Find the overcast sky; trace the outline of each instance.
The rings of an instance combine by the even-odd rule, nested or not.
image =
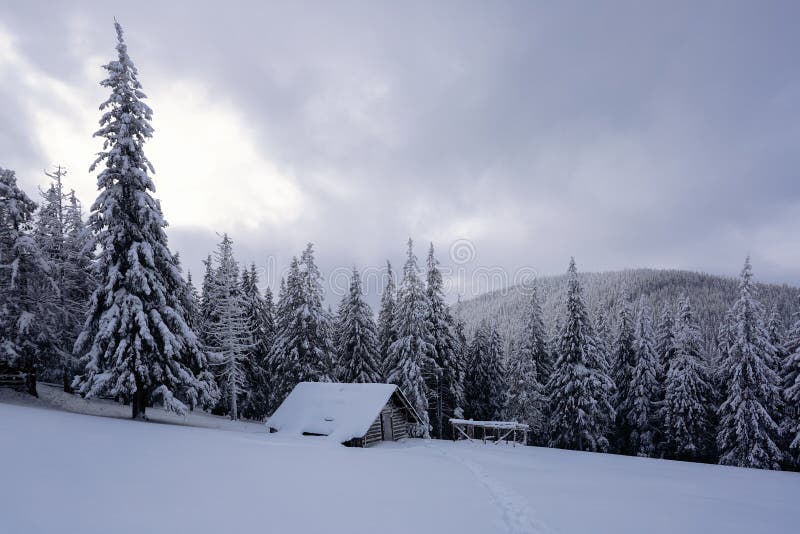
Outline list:
[[[758,279],[797,284],[800,278],[800,31],[800,3],[791,1],[535,2],[49,2],[5,0],[0,9],[0,166],[14,169],[30,195],[47,182],[41,170],[58,163],[69,167],[68,183],[89,206],[96,196],[95,177],[87,170],[101,142],[93,137],[105,91],[97,85],[104,73],[99,66],[114,57],[113,16],[120,21],[154,115],[155,136],[145,149],[156,170],[157,195],[168,220],[170,244],[199,279],[201,261],[225,230],[233,237],[240,260],[281,270],[307,241],[314,241],[322,270],[379,267],[388,257],[400,270],[407,237],[415,238],[420,261],[432,239],[445,266],[452,269],[503,268],[512,276],[520,267],[543,274],[563,273],[572,254],[581,270],[607,270],[631,267],[671,267],[734,275],[750,252]],[[450,260],[452,244],[468,255]]]

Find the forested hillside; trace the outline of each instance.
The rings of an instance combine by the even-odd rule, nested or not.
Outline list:
[[[689,296],[705,341],[715,346],[717,331],[724,315],[738,296],[738,281],[734,278],[681,270],[641,269],[631,269],[620,271],[597,273],[578,273],[583,286],[588,307],[591,312],[602,310],[606,317],[615,317],[618,298],[626,292],[637,301],[639,295],[645,295],[658,318],[665,306],[673,307],[680,296]],[[495,323],[507,344],[519,338],[525,324],[525,314],[529,301],[529,293],[526,287],[516,286],[508,289],[495,291],[461,302],[454,307],[454,314],[465,323],[467,332],[470,336],[484,319]],[[556,319],[562,308],[567,282],[567,275],[539,277],[536,281],[538,295],[542,305],[544,323],[548,333],[553,336]],[[800,303],[800,288],[785,285],[757,284],[761,301],[768,311],[775,307],[784,327],[790,324],[791,314],[798,310]]]

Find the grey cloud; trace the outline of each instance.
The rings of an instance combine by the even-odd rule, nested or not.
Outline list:
[[[29,58],[71,84],[96,83],[75,70],[87,49],[105,59],[113,52],[112,15],[122,20],[145,87],[186,76],[204,83],[215,98],[231,102],[247,116],[264,157],[293,169],[313,209],[290,226],[253,230],[231,229],[243,261],[274,254],[284,263],[309,240],[316,242],[323,268],[401,261],[406,235],[416,236],[422,258],[429,239],[474,238],[481,263],[512,268],[530,264],[543,273],[563,271],[567,256],[575,254],[586,270],[645,266],[691,268],[731,274],[749,251],[762,278],[797,283],[798,270],[791,254],[777,255],[765,236],[796,235],[798,200],[800,75],[796,68],[798,4],[791,2],[675,2],[664,4],[636,2],[366,3],[244,3],[148,2],[111,7],[104,3],[12,2],[1,7],[3,24],[16,35]],[[216,238],[203,230],[171,227],[172,240],[194,271]],[[483,227],[476,235],[454,235],[460,221],[478,219]],[[25,134],[19,133],[18,154],[25,154]],[[448,242],[437,243],[444,261]]]

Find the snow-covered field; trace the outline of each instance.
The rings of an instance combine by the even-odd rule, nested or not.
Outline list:
[[[149,424],[122,419],[129,409],[104,400],[89,403],[43,386],[40,401],[4,391],[0,393],[0,533],[174,533],[297,532],[320,533],[402,532],[519,533],[533,532],[592,533],[781,533],[798,532],[800,474],[762,471],[535,448],[414,440],[362,449],[347,449],[320,438],[290,438],[266,434],[261,424],[235,423],[202,413],[178,418],[153,409]],[[87,412],[105,416],[92,417],[68,411]]]

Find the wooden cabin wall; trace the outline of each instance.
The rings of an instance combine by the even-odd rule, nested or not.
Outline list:
[[[369,446],[374,443],[381,441],[382,439],[381,414],[378,415],[378,416],[369,428],[367,432],[363,438],[363,446],[365,447]]]

